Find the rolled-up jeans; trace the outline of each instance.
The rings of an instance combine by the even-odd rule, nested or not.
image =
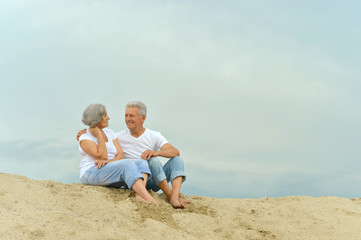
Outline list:
[[[117,161],[111,162],[107,164],[100,168],[95,165],[86,171],[84,175],[80,179],[83,184],[116,187],[128,187],[130,190],[132,186],[139,178],[143,179],[142,173],[150,174],[149,178],[151,178],[151,173],[147,161],[142,159],[123,159]]]
[[[183,177],[183,183],[186,179],[186,176],[184,172],[184,165],[183,160],[179,157],[174,157],[168,160],[164,166],[162,166],[162,165],[158,158],[154,157],[153,157],[148,160],[149,167],[153,177],[149,177],[149,179],[146,186],[147,190],[152,190],[156,192],[160,190],[158,186],[163,180],[167,179],[167,182],[173,182],[174,179],[178,177]]]

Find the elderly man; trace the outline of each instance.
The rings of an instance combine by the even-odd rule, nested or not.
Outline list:
[[[146,187],[156,192],[161,189],[166,196],[173,207],[177,208],[181,208],[186,204],[190,202],[180,198],[179,197],[180,190],[182,182],[185,180],[184,166],[183,161],[179,156],[179,151],[166,140],[160,133],[143,127],[143,124],[146,118],[147,112],[147,108],[144,103],[137,101],[127,103],[125,114],[125,121],[128,129],[122,131],[118,133],[118,138],[126,159],[138,159],[140,158],[148,160],[149,166],[153,177],[148,182]],[[157,157],[163,157],[170,158],[163,167],[161,163]],[[172,182],[172,191],[169,186],[168,182]]]
[[[161,189],[168,199],[171,205],[175,208],[182,208],[190,202],[179,197],[182,182],[185,181],[186,175],[185,177],[183,160],[179,156],[179,151],[166,140],[160,133],[143,127],[143,124],[146,118],[147,112],[147,108],[145,104],[139,101],[133,101],[135,102],[130,102],[126,105],[125,120],[128,129],[120,131],[117,135],[124,154],[124,159],[137,159],[141,158],[148,161],[152,176],[147,182],[146,187],[148,190],[152,190],[156,192]],[[170,158],[163,167],[161,163],[157,157],[161,157]],[[168,182],[172,183],[172,189],[169,188]]]

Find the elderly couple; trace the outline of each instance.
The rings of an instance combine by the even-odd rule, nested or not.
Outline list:
[[[140,101],[129,102],[126,106],[125,121],[128,129],[116,133],[112,130],[107,128],[108,126],[109,117],[105,106],[100,104],[91,104],[83,111],[83,123],[90,127],[79,132],[77,136],[81,156],[80,169],[80,179],[83,184],[96,185],[115,187],[127,187],[135,192],[137,201],[156,204],[156,200],[151,196],[147,190],[159,191],[161,189],[168,199],[171,205],[175,208],[182,208],[190,202],[179,197],[182,182],[185,181],[184,165],[182,160],[179,156],[179,151],[173,146],[159,133],[143,127],[147,112],[147,107]],[[170,158],[163,167],[157,156],[162,157]],[[169,187],[168,182],[172,183],[172,189]]]

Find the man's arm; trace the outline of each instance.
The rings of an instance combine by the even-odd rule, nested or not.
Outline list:
[[[147,150],[142,153],[141,158],[147,160],[148,160],[152,157],[157,157],[159,156],[168,158],[172,158],[180,155],[180,154],[177,148],[176,148],[169,143],[167,143],[163,145],[159,151],[155,151]]]

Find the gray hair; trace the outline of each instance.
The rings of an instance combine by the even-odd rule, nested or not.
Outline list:
[[[138,109],[139,114],[143,116],[146,116],[147,114],[147,108],[145,104],[143,102],[139,101],[131,101],[126,104],[126,108],[131,107],[137,107]]]
[[[102,119],[104,116],[106,111],[106,107],[104,105],[100,104],[91,104],[84,110],[83,114],[83,118],[82,121],[85,125],[92,127],[96,126]]]

